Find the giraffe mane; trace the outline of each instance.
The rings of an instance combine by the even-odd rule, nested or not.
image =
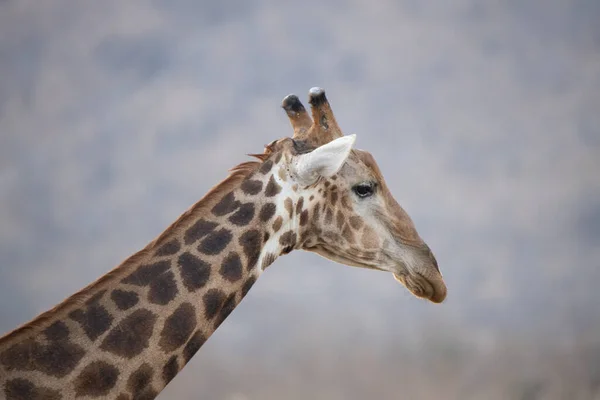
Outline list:
[[[48,327],[50,321],[56,320],[56,315],[66,313],[75,306],[79,306],[92,298],[93,289],[111,282],[122,277],[127,272],[125,267],[140,263],[168,238],[174,231],[178,231],[187,221],[215,204],[226,194],[235,188],[245,179],[259,168],[264,161],[268,159],[273,152],[272,145],[266,145],[263,154],[248,154],[260,161],[243,162],[230,169],[227,177],[208,191],[203,197],[186,211],[156,238],[142,249],[127,258],[109,272],[80,290],[49,310],[0,337],[0,342],[9,342],[15,338],[34,334]]]

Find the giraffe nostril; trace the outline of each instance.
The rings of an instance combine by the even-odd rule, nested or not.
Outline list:
[[[438,264],[436,258],[432,255],[434,254],[430,253],[431,255],[431,260],[434,267],[438,272],[440,272]]]
[[[436,259],[428,245],[424,242],[422,249],[421,248],[422,257],[426,260],[430,262],[437,272],[440,272],[438,264]]]

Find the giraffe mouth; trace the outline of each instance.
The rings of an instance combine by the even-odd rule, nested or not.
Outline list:
[[[415,273],[393,273],[394,278],[405,286],[415,297],[423,298],[435,303],[442,303],[446,297],[447,291],[446,286],[441,277],[441,275],[432,279],[428,278],[417,272]]]

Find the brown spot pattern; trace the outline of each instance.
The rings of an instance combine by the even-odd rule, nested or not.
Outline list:
[[[184,252],[178,259],[178,264],[182,280],[184,285],[188,291],[193,292],[205,286],[209,279],[211,270],[210,265],[199,258],[188,252]]]
[[[333,213],[331,209],[332,208],[327,208],[325,216],[325,223],[327,224],[331,224],[333,220]]]
[[[213,319],[221,307],[226,297],[225,293],[221,290],[217,289],[211,289],[203,296],[204,312],[205,318],[208,320]]]
[[[132,273],[121,281],[123,283],[130,284],[138,286],[146,286],[150,284],[156,277],[166,272],[170,267],[170,261],[160,261],[155,263],[147,265],[143,265],[139,267]]]
[[[239,280],[242,276],[242,264],[241,260],[239,256],[236,252],[232,252],[222,261],[221,267],[219,271],[223,278],[230,282],[235,282]]]
[[[340,231],[342,228],[344,223],[345,217],[342,211],[340,210],[337,211],[336,218],[337,227]]]
[[[262,206],[262,207],[259,214],[259,217],[261,221],[266,222],[272,218],[276,211],[276,205],[273,203],[267,203]]]
[[[331,243],[340,243],[341,239],[340,241],[339,235],[338,235],[332,231],[326,231],[322,234],[323,238],[324,238]]]
[[[69,333],[69,329],[63,321],[57,321],[45,329],[43,332],[47,339],[47,340],[52,341],[64,340],[68,339]]]
[[[31,338],[16,344],[6,350],[0,354],[0,361],[7,371],[17,370],[26,371],[39,371],[51,376],[59,377],[64,377],[76,367],[85,353],[84,349],[76,344],[69,342],[66,337],[61,339],[53,341],[47,344],[40,344]]]
[[[126,310],[134,306],[138,303],[139,299],[138,294],[134,292],[130,291],[126,291],[118,289],[116,289],[111,292],[111,298],[117,307],[121,310]]]
[[[332,192],[331,191],[330,199],[331,205],[334,206],[335,206],[338,200],[338,195],[336,191]]]
[[[136,371],[132,373],[127,382],[127,387],[135,400],[147,400],[154,399],[159,393],[153,389],[151,385],[152,381],[152,377],[154,372],[149,363],[143,363]]]
[[[304,204],[304,200],[303,196],[300,196],[296,205],[296,214],[300,214],[303,208]]]
[[[341,202],[342,206],[348,210],[352,210],[352,206],[350,202],[349,196],[345,195],[343,195],[341,199]]]
[[[294,247],[297,241],[297,237],[296,233],[292,231],[288,231],[283,234],[282,235],[279,240],[280,245],[284,248],[283,249],[282,251],[285,255],[285,253],[289,253]]]
[[[342,236],[350,243],[354,243],[355,241],[354,235],[352,231],[349,227],[350,226],[345,226],[342,232]]]
[[[249,230],[244,233],[240,236],[239,243],[242,247],[247,258],[247,263],[246,267],[248,271],[253,268],[256,264],[260,255],[260,252],[262,244],[262,237],[261,233],[257,230]]]
[[[257,180],[246,180],[241,184],[241,188],[244,193],[250,195],[255,195],[259,193],[262,189],[263,184],[261,181]]]
[[[30,380],[19,378],[14,378],[16,379],[7,380],[4,385],[4,393],[7,400],[61,400],[62,396],[58,391],[43,387],[36,387]]]
[[[349,219],[349,223],[352,228],[356,230],[360,229],[362,227],[363,223],[362,218],[358,216],[351,216]]]
[[[269,180],[264,193],[266,197],[272,197],[280,193],[281,191],[281,187],[275,180],[274,176],[272,175]]]
[[[195,310],[192,304],[187,302],[180,305],[165,321],[161,334],[159,345],[164,352],[170,352],[182,346],[187,340],[197,325]]]
[[[300,236],[299,243],[302,246],[304,246],[308,240],[310,236],[311,232],[307,230],[306,230],[302,232]]]
[[[214,215],[218,216],[222,216],[230,213],[237,209],[240,205],[239,201],[235,200],[234,193],[230,192],[222,198],[220,202],[215,205],[211,211]]]
[[[278,216],[274,222],[272,227],[274,232],[278,232],[282,225],[283,220],[281,216]]]
[[[184,348],[183,353],[184,358],[186,363],[192,358],[205,342],[207,338],[200,331],[196,331],[190,339]]]
[[[208,255],[214,255],[218,254],[223,251],[232,239],[232,235],[230,231],[222,227],[219,231],[214,231],[204,238],[201,242],[198,247],[198,251]]]
[[[244,226],[251,222],[252,219],[254,218],[255,210],[254,204],[250,203],[246,203],[241,205],[235,213],[229,217],[229,221],[234,224],[240,226]]]
[[[292,218],[293,214],[293,203],[292,201],[289,197],[284,200],[284,205],[286,209],[288,212],[290,218]]]
[[[100,347],[103,350],[127,358],[132,358],[139,354],[148,347],[149,340],[152,335],[157,316],[152,312],[146,309],[140,309],[135,311],[121,321],[111,330],[102,343]]]
[[[202,218],[194,223],[191,227],[187,229],[184,236],[184,240],[187,245],[191,244],[199,240],[214,230],[218,226],[216,223],[207,221]]]
[[[117,368],[103,361],[93,361],[83,369],[81,373],[77,377],[74,382],[76,396],[81,397],[85,396],[96,397],[105,396],[116,384],[119,374]]]
[[[180,250],[181,246],[178,240],[177,239],[173,239],[161,245],[158,249],[155,254],[157,256],[166,256],[175,254]]]
[[[167,384],[176,376],[179,371],[179,364],[178,360],[177,355],[173,355],[169,360],[164,366],[162,371],[162,375],[165,385]]]
[[[376,234],[374,230],[367,226],[365,226],[362,236],[361,241],[364,246],[368,248],[375,248],[379,246],[378,240]]]
[[[313,212],[312,219],[314,223],[318,222],[320,215],[320,208],[318,204],[313,208]]]
[[[232,293],[223,304],[219,312],[214,324],[214,329],[217,329],[230,314],[234,310],[237,305],[236,298],[236,293]]]
[[[242,297],[246,296],[249,291],[256,281],[256,277],[254,276],[252,276],[247,279],[242,288],[241,293]]]
[[[270,172],[273,166],[273,161],[271,160],[266,160],[261,166],[258,171],[264,175],[265,175]]]
[[[174,274],[171,270],[161,275],[151,282],[148,294],[148,300],[154,304],[165,305],[175,298],[178,293],[178,289],[174,278]]]
[[[113,318],[106,309],[96,301],[88,304],[86,308],[77,309],[69,313],[69,317],[73,320],[79,323],[79,324],[88,338],[93,341],[109,329],[112,323]]]
[[[299,221],[301,226],[303,226],[307,224],[309,218],[309,214],[308,210],[304,210],[300,215],[300,221]]]

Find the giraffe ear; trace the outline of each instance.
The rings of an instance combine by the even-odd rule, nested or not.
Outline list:
[[[356,138],[356,135],[343,136],[319,147],[309,153],[298,155],[292,162],[292,171],[299,183],[307,186],[315,182],[321,176],[327,178],[337,173],[348,157]]]

